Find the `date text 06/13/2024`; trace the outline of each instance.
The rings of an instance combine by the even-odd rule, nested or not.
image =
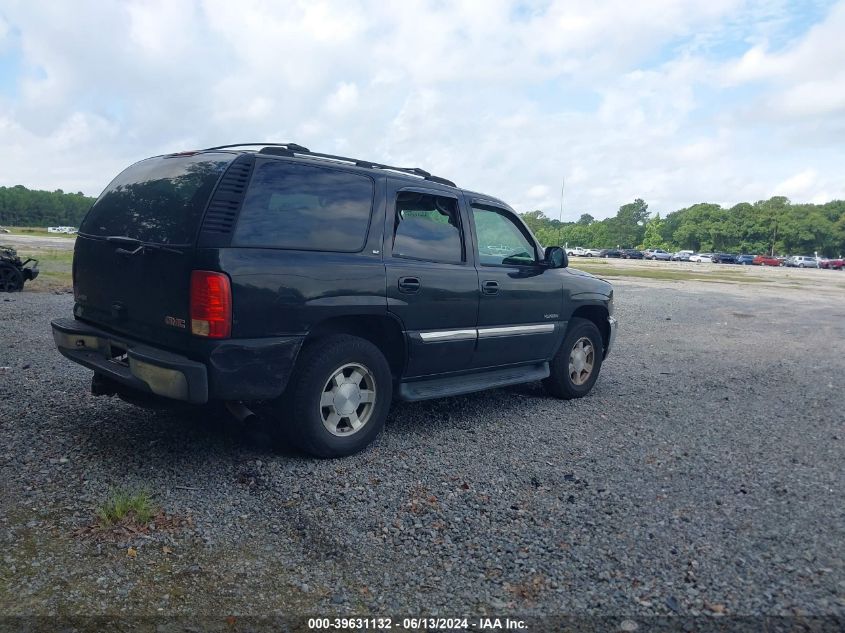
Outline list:
[[[373,630],[378,631],[401,630],[494,630],[527,630],[526,623],[521,619],[488,617],[478,618],[404,618],[402,620],[390,618],[373,617],[369,618],[309,618],[307,624],[310,630]]]

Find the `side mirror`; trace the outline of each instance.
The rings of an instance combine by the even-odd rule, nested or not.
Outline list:
[[[564,268],[568,266],[568,257],[564,249],[558,246],[550,246],[545,249],[544,258],[544,264],[549,268]]]

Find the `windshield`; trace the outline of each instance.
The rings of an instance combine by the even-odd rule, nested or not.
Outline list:
[[[203,153],[199,154],[151,158],[132,165],[114,179],[96,201],[80,227],[80,233],[97,236],[125,236],[149,243],[172,244],[187,244],[193,242],[207,202],[220,176],[235,156],[223,153]]]

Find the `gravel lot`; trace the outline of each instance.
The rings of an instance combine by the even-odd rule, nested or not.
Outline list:
[[[721,613],[739,615],[845,615],[843,452],[845,298],[838,292],[696,282],[615,282],[621,336],[591,397],[566,403],[544,397],[537,384],[427,403],[396,403],[383,436],[364,454],[333,462],[271,452],[258,434],[245,434],[229,423],[137,409],[118,400],[88,396],[89,372],[58,356],[51,339],[48,320],[71,313],[71,295],[34,293],[0,296],[0,556],[0,612],[7,614],[243,614],[276,613],[405,615],[490,613],[627,615]],[[83,529],[114,487],[146,488],[169,516],[150,532],[95,535]]]

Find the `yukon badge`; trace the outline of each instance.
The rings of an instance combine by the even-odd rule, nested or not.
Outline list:
[[[186,329],[186,323],[185,319],[173,317],[174,316],[166,316],[164,320],[166,325],[173,327],[177,327],[182,329]]]

